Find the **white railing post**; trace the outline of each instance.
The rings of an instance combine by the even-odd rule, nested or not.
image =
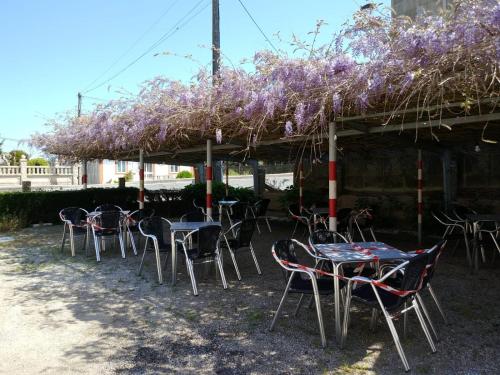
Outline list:
[[[78,185],[78,166],[77,164],[73,164],[72,167],[72,171],[71,169],[72,175],[72,185]]]

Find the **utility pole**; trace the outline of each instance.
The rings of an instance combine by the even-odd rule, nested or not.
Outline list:
[[[212,0],[212,68],[213,80],[214,84],[219,75],[220,63],[220,25],[219,4],[219,0]]]
[[[85,158],[82,162],[82,184],[84,189],[87,189],[87,178],[88,180],[87,173],[87,161]],[[77,118],[81,117],[81,111],[82,95],[79,91],[77,95],[78,100],[77,111]]]
[[[77,95],[78,99],[77,112],[77,117],[80,117],[81,115],[81,108],[82,96],[80,92],[79,91]]]

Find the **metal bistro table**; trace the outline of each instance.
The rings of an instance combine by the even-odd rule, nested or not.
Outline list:
[[[340,342],[342,330],[341,326],[340,295],[340,282],[338,277],[339,271],[343,264],[378,262],[385,262],[410,259],[412,255],[399,250],[384,243],[380,242],[358,242],[354,243],[343,243],[321,244],[315,244],[314,247],[318,253],[332,262],[334,277],[335,318],[336,336],[338,342]]]
[[[478,272],[479,268],[479,246],[478,246],[480,226],[479,224],[482,222],[491,222],[500,223],[500,214],[470,214],[466,215],[466,220],[472,223],[473,237],[473,253],[474,271]]]
[[[170,226],[171,234],[171,243],[172,277],[171,284],[174,285],[176,284],[177,262],[177,251],[175,241],[175,234],[178,232],[183,232],[187,233],[200,228],[211,225],[217,225],[221,226],[221,222],[206,221],[208,222],[172,222]]]
[[[239,202],[236,200],[221,200],[217,202],[217,203],[219,211],[219,217],[222,222],[223,212],[223,210],[225,210],[227,214],[228,219],[230,223],[230,226],[232,226],[232,221],[229,213],[230,207]]]

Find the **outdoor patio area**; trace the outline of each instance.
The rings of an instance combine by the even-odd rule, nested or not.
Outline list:
[[[269,332],[269,327],[284,289],[281,269],[271,254],[271,245],[276,240],[290,238],[293,228],[291,223],[274,221],[272,234],[265,230],[255,235],[253,243],[262,271],[261,277],[257,274],[250,253],[237,256],[243,281],[238,281],[229,256],[224,252],[224,268],[229,288],[224,291],[220,280],[215,280],[213,264],[198,266],[199,296],[193,296],[190,280],[184,264],[179,260],[177,285],[170,286],[170,266],[165,271],[164,285],[158,283],[154,255],[148,258],[142,276],[137,276],[140,259],[128,249],[126,259],[122,259],[119,250],[108,246],[98,264],[92,250],[86,258],[78,240],[76,257],[70,257],[69,245],[61,254],[60,245],[62,225],[23,229],[0,238],[0,306],[2,347],[0,351],[0,373],[11,374],[36,373],[106,373],[258,374],[386,374],[403,373],[402,365],[385,321],[379,320],[375,333],[369,330],[371,311],[354,303],[349,331],[344,349],[340,349],[335,333],[332,295],[321,297],[327,342],[326,350],[321,346],[315,309],[304,304],[297,317],[293,315],[299,295],[290,295],[273,332]],[[408,338],[401,340],[414,374],[493,374],[500,368],[499,356],[500,301],[498,294],[500,259],[492,262],[493,250],[488,248],[486,255],[489,261],[474,274],[466,261],[462,242],[454,253],[452,242],[444,251],[432,283],[450,322],[445,325],[433,302],[427,304],[440,337],[435,355],[431,353],[414,313],[410,313]],[[407,234],[377,233],[377,239],[403,250],[415,250],[417,241]],[[402,319],[395,323],[402,337]],[[432,245],[439,240],[428,237],[427,245]]]

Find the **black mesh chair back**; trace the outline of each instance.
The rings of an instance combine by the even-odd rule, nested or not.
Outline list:
[[[262,199],[255,204],[256,211],[255,212],[256,217],[258,217],[265,216],[269,205],[270,203],[270,199]]]
[[[476,213],[475,211],[465,206],[461,205],[455,204],[452,208],[453,213],[461,220],[465,220],[467,215],[471,215]]]
[[[111,211],[122,211],[122,210],[119,206],[112,204],[104,204],[97,206],[95,209],[96,212]]]
[[[215,256],[218,247],[218,243],[220,235],[221,227],[218,225],[210,225],[202,227],[198,230],[198,245],[196,257],[199,258],[207,257],[211,257]]]
[[[147,235],[151,235],[155,236],[161,248],[166,246],[170,244],[170,235],[169,237],[170,229],[170,225],[168,221],[159,216],[153,216],[142,219],[139,225],[143,233]]]
[[[317,230],[311,234],[310,238],[310,242],[313,244],[325,244],[342,242],[346,242],[344,238],[340,235],[337,233],[330,231],[322,229],[321,230]]]
[[[422,277],[426,269],[428,262],[428,253],[423,253],[414,256],[409,262],[404,269],[404,274],[403,278],[401,282],[401,290],[406,291],[417,290],[419,287],[422,280]]]
[[[298,263],[293,241],[289,240],[279,240],[274,243],[273,247],[277,257],[281,260],[288,261],[286,262]]]
[[[361,230],[372,228],[374,223],[374,215],[366,210],[365,210],[355,216],[355,221],[356,219],[357,224]]]
[[[115,211],[117,210],[113,211],[103,211],[100,215],[96,217],[96,223],[103,229],[119,229],[122,221],[122,215],[121,211]]]
[[[251,242],[252,237],[255,231],[256,226],[256,222],[255,219],[246,219],[241,222],[241,223],[239,227],[237,238],[238,244],[238,248],[245,247],[249,247]]]
[[[61,219],[65,220],[69,220],[73,225],[81,225],[86,222],[87,212],[84,210],[78,207],[68,207],[60,211],[60,213]]]
[[[138,223],[140,221],[146,218],[154,216],[155,212],[155,210],[151,208],[145,208],[137,210],[130,214],[131,219],[132,219]]]
[[[231,217],[233,221],[237,221],[235,220],[241,221],[245,219],[248,206],[248,203],[241,202],[237,202],[231,206]]]
[[[301,216],[300,209],[298,204],[290,204],[288,208],[291,214],[297,216]]]
[[[424,278],[424,283],[423,281],[424,286],[432,279],[439,257],[444,249],[444,247],[446,242],[447,241],[443,240],[439,242],[434,246],[432,251],[428,252],[427,251],[428,259],[427,261],[428,263],[426,275]]]
[[[193,206],[198,209],[201,209],[205,207],[206,202],[202,199],[198,198],[194,198],[193,201]]]
[[[197,210],[193,210],[189,211],[182,217],[183,221],[190,222],[201,222],[205,221],[205,216],[201,210],[199,209],[195,209]]]

